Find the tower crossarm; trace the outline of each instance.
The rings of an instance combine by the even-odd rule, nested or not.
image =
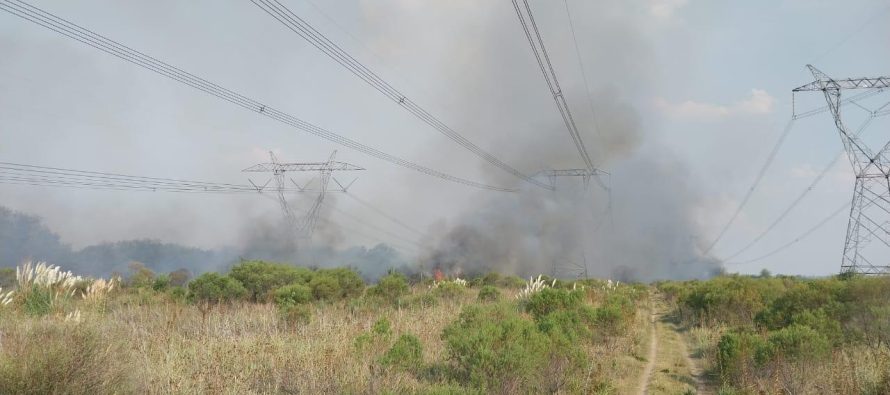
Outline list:
[[[296,163],[261,163],[242,170],[244,172],[281,172],[304,171],[350,171],[365,170],[364,168],[344,162],[332,161],[330,162]]]
[[[871,89],[886,88],[890,87],[890,76],[872,78],[853,78],[834,80],[829,79],[828,81],[820,80],[814,81],[794,89],[793,92],[812,91],[820,91],[828,89],[846,90],[851,89]]]
[[[890,76],[886,76],[866,78],[857,78],[833,79],[811,65],[806,65],[816,79],[816,80],[792,90],[794,92],[836,90],[861,89],[880,89],[890,87]]]

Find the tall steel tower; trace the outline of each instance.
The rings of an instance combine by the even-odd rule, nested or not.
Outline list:
[[[282,210],[289,230],[291,230],[296,238],[310,239],[313,233],[318,219],[321,206],[329,189],[329,183],[332,179],[344,193],[352,183],[344,185],[332,177],[332,173],[336,171],[350,171],[363,170],[365,169],[348,163],[335,161],[337,151],[335,149],[326,162],[302,162],[284,163],[280,162],[273,152],[269,152],[271,162],[257,164],[241,171],[246,172],[259,172],[272,173],[273,177],[262,186],[258,186],[250,181],[260,193],[274,178],[279,204]],[[305,172],[314,171],[319,173],[319,183],[318,194],[311,207],[303,217],[298,219],[287,200],[286,193],[289,189],[286,184],[285,173],[290,172]],[[302,186],[291,179],[290,180],[298,190],[307,192],[308,183]]]
[[[793,92],[822,91],[834,120],[847,155],[855,174],[855,185],[841,266],[841,273],[878,274],[890,274],[890,141],[877,151],[873,151],[856,135],[849,132],[842,119],[841,106],[841,91],[850,89],[873,90],[882,90],[890,87],[890,77],[833,79],[811,65],[807,65],[816,80],[794,89]],[[874,110],[868,109],[870,119],[887,113],[886,106]]]

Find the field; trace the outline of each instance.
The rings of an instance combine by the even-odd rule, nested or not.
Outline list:
[[[492,273],[474,278],[411,279],[393,272],[371,286],[349,269],[309,269],[255,261],[241,263],[225,274],[208,273],[188,281],[180,275],[157,275],[140,266],[123,280],[95,281],[41,266],[22,269],[14,281],[6,270],[0,304],[0,393],[411,393],[434,394],[483,393],[725,393],[846,393],[879,394],[890,392],[890,354],[888,350],[890,282],[885,277],[811,280],[730,276],[704,281],[622,284],[598,280],[567,281],[538,278],[527,280]]]

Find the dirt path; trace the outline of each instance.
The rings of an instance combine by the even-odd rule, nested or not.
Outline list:
[[[686,362],[689,367],[690,373],[694,381],[697,395],[709,395],[714,393],[712,389],[707,385],[704,379],[704,373],[700,366],[693,360],[686,345],[686,341],[681,341],[680,343],[682,348],[681,350],[686,359]]]
[[[640,389],[640,394],[644,395],[648,394],[649,383],[654,369],[657,356],[658,344],[658,335],[656,325],[657,316],[653,306],[653,309],[650,315],[650,342],[649,351],[647,357],[648,361],[641,378]]]
[[[652,301],[650,347],[647,365],[641,378],[639,393],[644,395],[653,394],[678,394],[689,393],[704,394],[702,382],[699,377],[700,373],[695,362],[691,359],[686,345],[686,341],[677,324],[668,319],[668,308],[664,300],[654,294]]]

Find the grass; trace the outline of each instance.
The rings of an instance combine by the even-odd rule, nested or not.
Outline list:
[[[658,342],[658,351],[652,376],[649,383],[649,394],[681,394],[696,390],[696,382],[693,376],[693,370],[685,342],[676,323],[660,316],[655,322],[654,328]],[[666,307],[658,303],[658,311],[665,311]]]
[[[430,294],[437,302],[429,304],[383,303],[362,299],[310,302],[311,320],[294,326],[283,321],[278,307],[273,303],[238,302],[218,305],[204,314],[197,306],[149,288],[114,288],[77,297],[55,306],[56,313],[40,316],[27,313],[24,301],[0,310],[0,393],[209,393],[232,394],[273,393],[471,393],[475,390],[453,377],[442,336],[444,327],[455,321],[465,305],[478,304],[478,287],[444,297],[422,284],[410,288],[404,299]],[[590,386],[583,392],[623,393],[635,382],[644,363],[630,356],[640,352],[642,332],[632,330],[628,335],[611,338],[606,342],[580,345],[591,361],[577,380]],[[409,354],[421,358],[410,366],[393,367],[396,361],[381,362],[400,338]],[[379,322],[389,322],[387,336],[374,335],[370,347],[356,347],[357,338],[380,332]],[[518,304],[515,289],[499,288],[506,303]],[[412,347],[421,346],[420,356]]]
[[[576,284],[550,282],[537,293],[511,286],[495,285],[500,301],[479,300],[480,285],[408,284],[402,276],[392,274],[385,285],[363,288],[363,296],[309,298],[305,285],[298,298],[282,305],[301,308],[298,319],[291,319],[274,300],[256,302],[249,296],[222,299],[208,309],[184,296],[195,289],[140,287],[78,279],[78,284],[62,287],[55,282],[16,289],[9,304],[0,306],[0,393],[185,393],[255,394],[303,393],[529,393],[533,387],[541,392],[622,394],[639,392],[646,365],[652,364],[651,377],[646,381],[648,393],[676,394],[720,388],[725,393],[890,393],[890,349],[868,337],[840,342],[816,360],[791,361],[773,355],[763,367],[743,358],[743,380],[719,384],[717,343],[728,331],[758,329],[752,322],[739,329],[729,325],[740,317],[721,313],[707,320],[692,320],[675,306],[678,299],[654,288],[636,285],[604,286],[588,280],[584,290],[570,291]],[[486,360],[485,352],[474,353],[475,365],[466,365],[459,350],[479,350],[480,345],[447,328],[469,318],[462,311],[492,311],[495,306],[506,312],[498,325],[487,325],[489,313],[475,315],[476,328],[483,328],[487,350],[531,350],[505,354],[511,360]],[[857,310],[846,323],[872,337],[885,334],[876,329],[886,317],[866,322],[870,310]],[[785,284],[772,282],[781,287],[762,308],[786,309]],[[854,288],[849,288],[880,306],[883,288]],[[468,372],[465,366],[480,366],[499,374],[496,385],[482,384],[492,379]],[[510,377],[510,366],[531,367],[524,378]],[[751,336],[765,336],[763,344],[782,331],[760,329]],[[46,291],[52,291],[48,310],[35,313]],[[649,357],[651,334],[657,338],[657,356]],[[674,293],[702,285],[675,285]],[[507,347],[503,344],[545,345],[541,347]],[[818,325],[820,315],[801,316]],[[851,293],[839,293],[847,301],[854,300]],[[662,319],[650,322],[652,312]]]

